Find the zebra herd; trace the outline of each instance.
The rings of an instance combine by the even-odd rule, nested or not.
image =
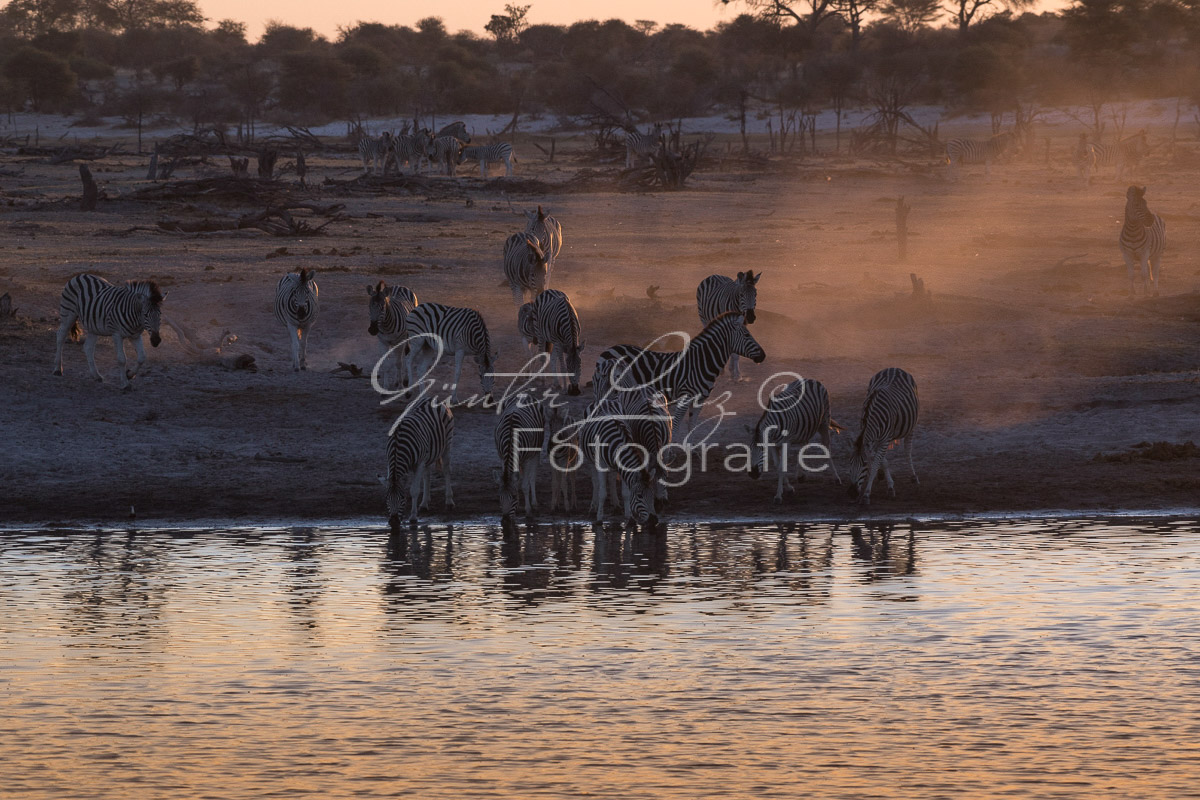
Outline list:
[[[1150,151],[1145,129],[1110,144],[1091,140],[1087,133],[1081,133],[1071,152],[1071,162],[1085,186],[1089,184],[1093,175],[1103,168],[1111,168],[1118,182],[1133,172]],[[957,181],[962,165],[985,165],[985,175],[990,175],[991,165],[1012,155],[1019,148],[1020,138],[1016,130],[1001,132],[987,139],[953,138],[945,144],[945,160],[950,178]]]
[[[386,174],[388,164],[394,161],[401,174],[406,164],[411,166],[414,176],[425,166],[439,165],[446,176],[455,176],[458,165],[467,162],[478,162],[482,178],[488,178],[488,164],[504,163],[507,177],[511,177],[516,159],[511,144],[504,142],[468,146],[472,140],[464,122],[458,121],[444,127],[435,134],[424,128],[415,128],[410,134],[408,123],[397,133],[385,131],[375,138],[365,134],[359,137],[358,150],[365,174]]]

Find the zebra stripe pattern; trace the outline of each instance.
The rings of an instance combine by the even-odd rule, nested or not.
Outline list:
[[[616,505],[618,496],[615,486],[620,482],[625,519],[653,527],[658,522],[653,510],[654,499],[644,454],[638,446],[632,443],[628,429],[623,421],[623,412],[617,403],[609,401],[589,406],[586,418],[580,424],[579,442],[584,458],[592,467],[593,499],[590,508],[595,508],[597,521],[602,521],[610,483],[613,487],[613,500]]]
[[[358,149],[365,173],[369,175],[377,168],[382,175],[386,170],[386,163],[392,147],[392,135],[385,131],[378,137],[371,137],[365,134],[359,138]]]
[[[621,385],[630,382],[627,374],[614,388],[614,393],[623,417],[631,441],[639,446],[650,456],[646,470],[656,500],[666,500],[666,488],[663,482],[665,449],[671,443],[673,432],[672,420],[666,396],[661,392],[641,387],[631,388]]]
[[[441,164],[447,176],[455,177],[457,164],[461,161],[461,155],[463,144],[460,140],[452,136],[437,136],[431,140],[426,149],[426,154],[432,164]]]
[[[502,465],[494,473],[500,492],[502,518],[511,518],[516,512],[519,497],[524,499],[525,514],[530,515],[537,504],[536,489],[537,467],[545,451],[549,434],[547,413],[544,404],[525,392],[507,400],[500,412],[494,432],[494,443]]]
[[[447,125],[437,132],[434,138],[447,137],[452,137],[458,140],[462,143],[470,143],[471,137],[468,132],[465,123],[461,121],[457,121]]]
[[[388,287],[385,282],[381,281],[375,286],[367,286],[369,298],[369,320],[368,333],[377,337],[381,347],[381,360],[387,356],[388,352],[407,338],[407,316],[419,303],[413,291],[403,286]]]
[[[533,237],[524,233],[517,233],[509,237],[505,242],[503,254],[503,266],[505,277],[512,292],[514,302],[519,306],[535,297],[548,287],[550,267],[544,256],[541,248]]]
[[[511,144],[504,142],[497,142],[493,144],[463,147],[460,154],[460,163],[468,161],[480,163],[481,178],[488,179],[487,164],[504,162],[506,171],[506,177],[511,177],[515,158]]]
[[[1165,245],[1165,223],[1160,216],[1150,211],[1145,200],[1146,187],[1129,186],[1127,190],[1124,221],[1118,241],[1119,247],[1126,264],[1132,294],[1136,293],[1136,281],[1135,272],[1140,271],[1143,295],[1147,293],[1147,278],[1153,284],[1154,295],[1158,294],[1161,275],[1161,258]]]
[[[697,290],[697,305],[702,325],[707,325],[714,319],[724,313],[735,312],[743,314],[747,324],[752,324],[756,317],[757,282],[761,279],[761,271],[756,277],[752,271],[738,272],[736,280],[722,275],[712,275],[700,283]],[[735,353],[730,360],[730,375],[735,381],[740,379],[739,358]]]
[[[62,376],[63,372],[63,345],[69,335],[75,341],[83,328],[87,333],[84,348],[92,376],[98,381],[104,381],[95,364],[95,347],[100,336],[112,336],[115,347],[122,388],[130,387],[130,379],[140,371],[146,360],[142,331],[149,331],[151,346],[158,347],[160,342],[161,305],[166,296],[153,281],[128,281],[124,287],[115,286],[104,279],[90,274],[81,274],[70,279],[65,286],[60,299],[60,325],[57,333],[54,375]],[[138,356],[135,370],[131,374],[126,368],[125,339],[133,339]]]
[[[454,352],[455,360],[452,402],[458,402],[458,391],[464,358],[468,354],[472,355],[478,366],[481,386],[489,396],[494,386],[495,377],[492,373],[497,353],[492,347],[488,329],[481,315],[475,309],[455,307],[434,303],[425,303],[416,306],[407,318],[410,346],[407,362],[408,386],[414,385],[414,366],[421,362],[420,374],[427,375],[443,352]]]
[[[318,288],[313,270],[300,269],[299,273],[287,273],[278,281],[274,305],[274,317],[288,329],[292,353],[293,371],[306,370],[306,354],[309,331],[319,313]]]
[[[983,141],[964,138],[951,139],[946,145],[946,160],[952,177],[956,176],[959,164],[985,164],[985,175],[989,175],[992,162],[1002,157],[1017,145],[1017,135],[1011,131],[1006,131]]]
[[[757,480],[763,472],[770,471],[773,461],[778,469],[777,490],[772,500],[777,503],[781,502],[785,488],[789,492],[795,491],[788,479],[788,463],[787,444],[806,445],[818,434],[827,454],[831,452],[831,430],[841,431],[841,427],[831,420],[829,395],[823,384],[815,380],[802,378],[790,383],[779,392],[773,394],[767,407],[751,432],[752,462],[749,476]],[[842,481],[831,458],[829,464],[838,483]],[[798,457],[796,463],[798,470],[802,465]]]
[[[551,497],[550,510],[554,511],[561,495],[563,511],[573,511],[576,505],[576,480],[575,473],[581,464],[581,452],[579,448],[579,423],[566,408],[552,405],[549,412],[548,426],[549,434],[548,444],[551,473]]]
[[[581,326],[578,314],[566,294],[557,290],[546,290],[537,295],[533,301],[522,305],[518,313],[518,326],[524,339],[541,351],[552,353],[552,371],[570,374],[566,381],[568,396],[580,395],[581,355],[583,348]]]
[[[428,400],[422,400],[408,407],[390,435],[387,446],[386,501],[390,524],[397,525],[406,515],[411,523],[417,521],[418,509],[429,509],[431,475],[434,467],[440,467],[445,480],[444,498],[447,511],[453,511],[454,503],[451,482],[451,448],[454,428],[453,413],[443,404]]]
[[[404,134],[394,135],[392,141],[392,151],[398,170],[402,171],[404,163],[411,164],[414,175],[419,173],[422,164],[428,160],[428,149],[432,141],[432,137],[427,129],[422,129],[412,134]]]
[[[882,466],[890,495],[895,496],[894,484],[887,461],[886,451],[903,438],[914,481],[919,484],[912,458],[912,439],[919,412],[917,388],[913,377],[906,371],[894,367],[881,370],[870,381],[864,406],[859,435],[855,441],[851,465],[852,480],[849,490],[852,497],[857,496],[862,504],[869,504],[872,487],[878,471]]]
[[[717,378],[731,354],[736,353],[760,364],[765,358],[765,352],[747,329],[743,315],[730,312],[717,317],[680,352],[673,353],[647,350],[633,345],[619,345],[606,349],[598,359],[592,386],[597,398],[603,400],[611,390],[611,383],[627,375],[632,385],[643,386],[664,392],[672,409],[673,428],[678,431],[684,415],[693,421],[697,411],[710,394]]]
[[[537,240],[546,258],[548,264],[551,270],[562,247],[562,225],[553,217],[545,214],[540,204],[535,212],[525,212],[528,222],[526,229],[526,233],[533,235]]]
[[[644,134],[636,130],[628,131],[625,138],[626,150],[626,170],[634,167],[638,157],[648,158],[655,152],[659,145],[662,132],[662,123],[656,123],[650,133]]]
[[[1091,173],[1095,170],[1097,163],[1096,155],[1087,133],[1081,133],[1075,147],[1072,152],[1072,163],[1075,167],[1079,176],[1086,186],[1090,181]]]
[[[1119,181],[1136,168],[1149,149],[1145,131],[1141,130],[1136,134],[1113,144],[1094,143],[1089,144],[1095,168],[1113,167],[1115,171],[1115,179]]]

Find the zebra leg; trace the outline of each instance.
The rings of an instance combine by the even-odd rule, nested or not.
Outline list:
[[[445,508],[448,513],[455,509],[455,503],[452,490],[451,467],[451,456],[450,449],[448,446],[441,462],[441,468],[445,484],[444,489],[444,498]]]
[[[628,497],[622,497],[622,493],[623,481],[620,480],[616,470],[610,470],[607,475],[610,483],[609,492],[611,494],[613,503],[613,509],[619,512],[625,509],[628,503]]]
[[[1161,251],[1151,255],[1149,260],[1151,271],[1151,280],[1153,285],[1154,295],[1158,297],[1159,289],[1159,284],[1161,276]]]
[[[860,496],[860,504],[869,505],[872,488],[880,467],[880,463],[883,458],[882,453],[877,453],[872,457],[866,483],[864,490]]]
[[[63,315],[57,334],[56,339],[55,367],[53,374],[59,376],[63,375],[63,349],[65,341],[69,335],[77,319],[77,315],[73,314]]]
[[[890,467],[886,455],[882,456],[882,467],[887,486],[888,488],[889,496],[895,497],[895,487],[893,477],[890,471]]]
[[[1127,275],[1130,285],[1130,294],[1135,296],[1136,292],[1135,271],[1136,267],[1134,258],[1132,253],[1122,248],[1122,255],[1127,267]]]
[[[131,378],[141,373],[147,357],[144,345],[144,338],[140,332],[134,340],[135,348],[138,356],[135,371],[128,376]]]
[[[289,327],[289,334],[292,356],[293,371],[296,372],[300,371],[299,329],[295,328]]]
[[[481,177],[486,180],[488,178],[487,169],[487,165],[486,160],[481,159],[480,164],[481,173]]]
[[[778,466],[777,486],[777,490],[773,498],[773,503],[782,503],[784,487],[786,480],[786,471],[785,466],[780,459]],[[768,451],[765,460],[764,468],[770,469],[772,459],[770,451]]]
[[[421,505],[420,500],[423,483],[422,472],[423,467],[418,467],[411,479],[410,486],[410,513],[409,522],[417,522],[418,511]]]
[[[452,396],[452,402],[458,403],[458,389],[460,380],[463,361],[465,357],[465,350],[460,349],[455,351],[455,366],[453,387]]]
[[[127,361],[124,343],[124,338],[118,334],[112,335],[119,373],[120,386],[127,389],[130,385],[130,374],[127,370]]]
[[[299,350],[299,369],[304,372],[307,367],[307,361],[306,357],[307,343],[309,338],[307,334],[308,332],[307,328],[298,328]]]
[[[739,382],[741,379],[739,367],[739,356],[736,354],[732,354],[729,362],[730,378],[735,382]]]
[[[593,502],[596,512],[596,521],[599,522],[603,520],[603,515],[606,502],[607,484],[607,477],[602,473],[598,464],[593,464]]]
[[[512,177],[513,172],[511,160],[511,157],[506,157],[504,160],[506,172],[506,177]]]
[[[1149,254],[1143,251],[1140,260],[1140,266],[1142,285],[1142,293],[1144,297],[1148,294],[1148,279],[1150,270],[1149,261]]]
[[[512,283],[510,286],[515,304],[519,307],[525,303],[525,290],[518,284]]]
[[[821,435],[821,440],[826,452],[830,454],[829,464],[838,485],[843,484],[836,469],[835,461],[832,457],[831,434],[829,426],[829,420],[827,416],[824,423],[824,428]]]
[[[913,461],[912,444],[913,436],[913,432],[910,432],[905,438],[905,450],[906,448],[911,473],[915,483],[920,486],[919,478],[916,473]]]
[[[95,348],[99,337],[89,331],[84,343],[84,349],[92,376],[97,382],[103,382],[103,377],[98,370],[95,363]]]

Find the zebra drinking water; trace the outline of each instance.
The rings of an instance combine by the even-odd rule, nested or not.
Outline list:
[[[392,136],[390,132],[385,131],[378,137],[372,137],[365,134],[360,137],[358,143],[358,151],[363,164],[364,172],[370,176],[376,167],[381,174],[385,174],[387,161],[392,147]]]
[[[526,515],[530,515],[537,506],[536,485],[538,466],[545,452],[549,433],[547,412],[544,403],[524,392],[506,401],[500,412],[494,432],[494,443],[502,465],[492,473],[500,489],[501,513],[503,518],[511,518],[516,512],[519,499],[523,498]]]
[[[912,440],[919,409],[917,389],[914,378],[907,372],[895,367],[881,370],[870,381],[864,406],[859,435],[855,441],[850,470],[852,478],[849,490],[852,497],[858,497],[861,503],[869,505],[872,486],[878,472],[882,466],[890,495],[895,496],[894,484],[887,461],[886,451],[903,438],[914,481],[919,485],[912,459]]]
[[[757,276],[751,270],[744,272],[738,272],[736,280],[722,275],[711,275],[699,284],[697,291],[697,304],[702,325],[706,325],[721,314],[729,312],[737,312],[744,315],[747,324],[752,324],[756,317],[757,282],[761,279],[761,271]],[[733,354],[730,359],[730,370],[731,378],[736,381],[740,379],[739,358],[737,354]]]
[[[545,290],[537,295],[532,302],[522,305],[518,313],[518,327],[526,341],[543,352],[552,353],[551,369],[561,375],[570,374],[562,383],[567,384],[567,395],[576,396],[580,395],[581,355],[584,345],[581,336],[581,326],[577,312],[566,294],[557,290]]]
[[[773,498],[774,502],[781,503],[785,487],[788,492],[794,491],[788,478],[788,465],[787,444],[798,444],[803,448],[818,434],[827,454],[831,452],[831,431],[841,432],[842,428],[831,420],[829,396],[823,384],[815,380],[802,378],[790,383],[774,395],[753,429],[746,427],[751,436],[752,462],[749,477],[756,479],[763,473],[770,470],[773,459],[778,469],[777,490]],[[842,481],[831,458],[829,464],[838,483]],[[796,462],[797,469],[803,465],[798,456]]]
[[[390,524],[397,525],[406,515],[411,523],[417,520],[418,510],[428,510],[430,498],[431,474],[435,467],[441,468],[445,482],[444,498],[447,511],[453,511],[454,503],[451,482],[451,449],[454,427],[453,414],[444,404],[428,399],[422,399],[405,410],[405,414],[390,435],[387,446],[387,472],[383,482],[386,487],[386,502]]]
[[[487,167],[488,163],[505,163],[506,177],[511,177],[513,173],[513,163],[516,159],[511,145],[507,142],[497,142],[492,144],[471,146],[464,146],[461,151],[459,163],[470,161],[479,163],[483,180],[488,178]]]
[[[1124,221],[1118,240],[1120,250],[1127,267],[1131,294],[1136,294],[1135,270],[1140,270],[1143,295],[1147,293],[1147,278],[1151,281],[1156,296],[1158,295],[1161,272],[1161,258],[1165,245],[1165,224],[1160,216],[1150,211],[1144,197],[1146,187],[1131,186],[1127,188]]]
[[[509,237],[505,243],[503,253],[503,266],[505,277],[512,292],[514,302],[519,306],[525,302],[534,298],[548,287],[550,268],[541,248],[533,237],[525,233],[517,233]]]
[[[407,316],[410,346],[407,362],[408,387],[414,383],[414,366],[421,362],[420,371],[422,375],[428,374],[439,352],[454,352],[455,360],[452,402],[458,402],[458,391],[464,358],[469,352],[478,364],[481,386],[489,396],[494,386],[495,377],[492,373],[498,353],[492,349],[489,332],[481,315],[475,309],[454,307],[435,303],[418,304]],[[432,354],[426,363],[426,353]]]
[[[656,500],[665,502],[667,494],[664,478],[666,447],[671,443],[673,431],[672,419],[666,396],[661,392],[642,387],[631,387],[624,385],[631,382],[630,375],[619,376],[613,392],[631,440],[650,456],[646,470]]]
[[[613,486],[613,499],[616,506],[618,496],[615,486],[620,483],[625,519],[653,527],[658,524],[654,511],[654,499],[648,471],[647,454],[632,441],[620,407],[617,403],[609,401],[589,406],[586,417],[580,424],[579,443],[584,459],[591,467],[593,491],[591,508],[595,508],[597,522],[603,519],[609,487]]]
[[[406,287],[397,285],[389,287],[381,280],[377,285],[367,287],[369,298],[369,321],[368,334],[377,336],[381,349],[381,358],[385,357],[389,351],[407,338],[407,315],[419,304],[414,292]],[[397,366],[396,371],[397,379],[401,371]]]
[[[548,425],[549,435],[548,444],[551,473],[551,495],[550,510],[554,511],[561,495],[563,511],[572,512],[576,505],[576,471],[580,466],[581,452],[579,448],[579,423],[566,408],[552,405],[548,413]]]
[[[130,281],[120,288],[95,275],[81,274],[70,279],[65,286],[60,299],[60,324],[57,335],[54,375],[62,376],[63,372],[63,347],[69,333],[75,341],[83,329],[87,332],[84,348],[92,376],[98,381],[104,381],[95,364],[95,347],[99,336],[112,336],[120,372],[120,384],[123,389],[131,386],[130,381],[141,369],[147,358],[141,334],[149,331],[152,348],[160,345],[161,305],[166,296],[153,281]],[[133,339],[138,357],[135,371],[128,373],[124,343],[126,339]]]
[[[301,269],[298,273],[287,273],[278,281],[274,305],[274,317],[288,329],[292,353],[293,371],[306,370],[306,354],[309,330],[314,323],[319,311],[318,290],[314,270]]]
[[[553,217],[545,214],[540,204],[535,212],[525,212],[528,221],[526,229],[526,233],[532,234],[537,240],[547,260],[548,266],[552,269],[563,244],[561,224]]]
[[[945,158],[952,179],[957,179],[957,172],[960,164],[985,164],[985,175],[990,176],[990,167],[993,162],[1003,157],[1017,146],[1017,134],[1012,131],[1005,131],[982,141],[966,138],[957,138],[947,141]]]
[[[662,133],[662,123],[655,123],[651,132],[644,134],[637,130],[627,131],[625,139],[626,149],[626,170],[634,167],[638,157],[649,159],[659,146]]]

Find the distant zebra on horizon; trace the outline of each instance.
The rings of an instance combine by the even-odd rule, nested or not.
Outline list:
[[[293,371],[307,370],[306,354],[309,332],[319,312],[318,289],[313,270],[302,269],[297,273],[287,273],[278,281],[274,304],[274,314],[276,319],[288,329],[292,355]]]
[[[567,377],[562,382],[567,384],[567,394],[574,397],[580,395],[581,356],[584,346],[579,315],[568,297],[563,291],[548,289],[539,293],[532,301],[521,306],[518,312],[518,327],[523,337],[541,352],[552,353],[551,370]]]
[[[546,449],[549,434],[548,417],[545,404],[531,393],[522,392],[506,401],[499,413],[493,436],[496,450],[502,465],[494,471],[493,476],[499,487],[502,518],[511,518],[516,512],[519,500],[523,499],[526,516],[531,514],[537,505],[536,487],[538,466]]]
[[[537,240],[547,261],[548,266],[552,269],[563,244],[562,226],[555,217],[545,214],[540,203],[535,211],[525,211],[527,222],[526,233],[532,234]]]
[[[1149,151],[1146,130],[1140,130],[1139,132],[1115,143],[1107,144],[1093,142],[1089,144],[1095,168],[1114,167],[1115,181],[1120,181],[1137,168],[1143,158]]]
[[[517,233],[510,236],[505,242],[503,252],[503,271],[515,303],[519,306],[534,298],[548,287],[550,275],[550,266],[535,238],[526,233]]]
[[[626,170],[634,167],[638,157],[648,158],[655,152],[659,145],[663,127],[661,123],[655,123],[650,133],[642,133],[636,129],[627,131],[625,136],[626,154]]]
[[[787,452],[787,444],[801,445],[794,462],[798,470],[803,465],[799,457],[812,438],[818,435],[827,453],[831,453],[831,431],[842,432],[842,427],[832,420],[828,392],[821,382],[811,379],[799,378],[771,396],[771,400],[753,429],[746,429],[751,435],[752,464],[749,474],[753,479],[770,470],[773,461],[778,469],[777,489],[772,501],[781,503],[785,487],[788,492],[794,491],[788,477],[788,465],[793,463]],[[831,457],[829,463],[837,483],[842,483]]]
[[[914,481],[919,484],[912,458],[912,441],[919,410],[919,404],[916,383],[910,373],[895,367],[881,370],[870,381],[863,411],[859,434],[855,441],[850,470],[851,475],[850,494],[864,504],[869,504],[872,487],[878,471],[882,467],[890,496],[895,496],[894,484],[885,453],[899,440],[903,439]]]
[[[434,354],[419,368],[423,377],[434,368],[437,355],[454,352],[455,361],[453,389],[451,402],[457,403],[463,360],[469,353],[477,363],[482,388],[490,397],[496,377],[492,374],[497,353],[492,347],[489,331],[481,315],[475,309],[449,306],[436,303],[423,303],[416,306],[407,318],[410,346],[407,362],[408,386],[411,390],[414,384],[414,366],[425,360],[427,351]]]
[[[153,281],[129,281],[123,286],[116,286],[98,276],[86,273],[72,277],[64,287],[60,300],[60,325],[57,333],[54,375],[63,376],[63,346],[69,335],[74,342],[85,331],[84,351],[93,377],[98,381],[104,381],[95,364],[95,348],[99,336],[112,336],[120,372],[120,384],[123,389],[131,387],[130,379],[139,373],[147,358],[142,337],[143,330],[149,332],[152,348],[160,345],[161,305],[166,296]],[[124,343],[126,339],[133,339],[138,357],[135,370],[128,373]]]
[[[377,168],[382,175],[386,170],[387,160],[392,148],[392,136],[390,132],[385,131],[378,137],[372,137],[364,133],[358,140],[358,151],[363,164],[364,172],[369,175]]]
[[[497,142],[485,145],[464,146],[461,151],[459,163],[469,162],[478,162],[481,170],[481,178],[488,179],[487,164],[504,162],[506,171],[506,177],[511,177],[513,173],[513,164],[516,160],[511,144],[507,142]]]
[[[1158,295],[1161,272],[1161,258],[1165,245],[1165,223],[1160,216],[1150,211],[1145,200],[1146,187],[1131,186],[1127,188],[1124,221],[1118,240],[1119,247],[1127,267],[1131,294],[1136,294],[1135,269],[1140,269],[1143,295],[1147,293],[1147,278],[1151,281],[1156,296]]]
[[[756,318],[757,283],[761,277],[761,271],[756,277],[751,269],[745,272],[738,272],[735,280],[722,275],[711,275],[700,283],[697,289],[697,303],[701,324],[706,325],[723,313],[734,312],[743,314],[747,324],[752,324]],[[739,358],[736,353],[731,355],[729,363],[731,378],[736,381],[740,379]]]
[[[456,168],[461,159],[463,145],[462,141],[452,136],[437,136],[430,141],[426,148],[426,152],[431,164],[441,164],[446,175],[452,177],[456,176]]]
[[[447,512],[455,509],[451,481],[451,453],[454,428],[453,413],[444,404],[431,399],[422,399],[406,408],[400,421],[396,424],[389,437],[386,450],[387,472],[382,481],[386,488],[386,503],[390,524],[396,526],[407,515],[409,522],[416,522],[418,511],[429,509],[431,474],[435,468],[440,468],[445,481],[444,499]]]
[[[417,296],[411,289],[398,285],[389,287],[382,279],[377,285],[367,287],[369,298],[369,320],[368,333],[377,337],[381,347],[380,361],[408,336],[407,316],[418,304]],[[395,371],[398,380],[402,371],[398,366]]]
[[[993,162],[1004,156],[1017,145],[1017,137],[1015,131],[1006,131],[995,135],[986,140],[978,140],[966,138],[957,138],[947,141],[945,158],[951,178],[957,180],[958,167],[963,164],[985,164],[985,175],[990,176],[990,167]]]

